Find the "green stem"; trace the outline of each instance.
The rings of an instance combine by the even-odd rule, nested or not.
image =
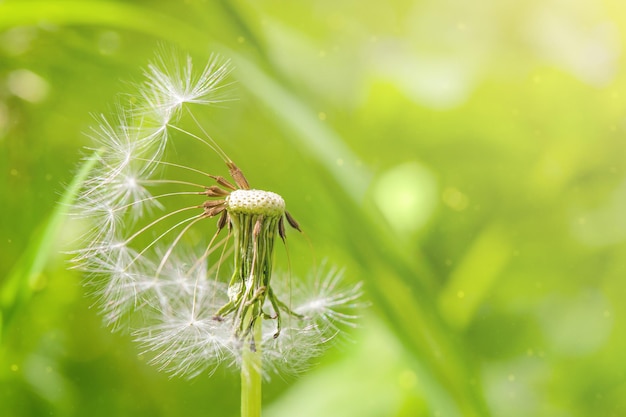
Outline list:
[[[251,340],[245,339],[242,351],[241,376],[241,417],[261,417],[262,398],[262,368],[261,345],[261,327],[262,317],[257,317],[253,331],[250,335]],[[254,339],[254,343],[250,342]]]

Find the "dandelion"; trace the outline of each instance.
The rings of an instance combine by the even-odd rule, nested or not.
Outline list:
[[[216,104],[225,100],[226,77],[231,73],[229,64],[214,56],[197,73],[190,56],[162,52],[144,73],[146,80],[138,86],[139,92],[131,98],[132,106],[117,105],[115,117],[98,116],[91,135],[96,143],[98,165],[84,184],[75,206],[75,215],[89,220],[92,226],[75,252],[75,265],[88,273],[87,286],[94,295],[105,322],[113,330],[130,332],[158,369],[176,376],[192,377],[213,372],[221,364],[238,368],[242,377],[242,415],[259,415],[261,381],[273,373],[298,372],[314,357],[322,353],[343,326],[354,326],[361,303],[361,287],[342,285],[342,271],[324,267],[303,285],[294,280],[294,288],[285,288],[285,279],[273,278],[275,242],[286,242],[288,228],[301,232],[300,225],[286,209],[285,200],[276,193],[252,188],[242,171],[207,133],[193,113],[191,106]],[[183,138],[206,146],[224,161],[230,178],[202,171],[168,155],[168,143]],[[204,236],[207,222],[215,223],[215,230],[204,243],[197,235]],[[183,127],[182,117],[193,122],[195,133]]]

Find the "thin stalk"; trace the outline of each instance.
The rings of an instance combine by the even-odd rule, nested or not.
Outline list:
[[[241,372],[241,417],[260,417],[262,404],[262,363],[261,340],[261,331],[262,317],[258,317],[255,323],[253,330],[250,335],[250,341],[244,343],[242,355]]]

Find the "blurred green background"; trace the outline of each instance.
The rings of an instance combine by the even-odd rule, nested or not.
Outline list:
[[[76,271],[67,271],[67,256],[61,253],[78,234],[77,226],[64,221],[62,200],[79,167],[93,114],[110,111],[116,92],[129,92],[160,43],[173,44],[202,61],[215,51],[234,61],[235,101],[215,109],[199,109],[206,127],[257,187],[281,193],[313,244],[315,256],[345,266],[348,278],[364,281],[369,303],[359,327],[301,376],[276,377],[264,387],[265,416],[626,416],[626,137],[625,5],[617,0],[478,0],[312,1],[42,1],[6,0],[0,2],[0,300],[2,315],[0,350],[0,416],[238,416],[238,376],[228,368],[192,381],[170,379],[148,365],[128,336],[113,334],[103,327]],[[294,271],[305,271],[313,257],[305,239],[292,234],[289,240]],[[192,153],[182,141],[174,147],[195,166],[224,173],[216,155]]]

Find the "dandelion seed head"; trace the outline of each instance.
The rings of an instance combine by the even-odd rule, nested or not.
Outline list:
[[[297,373],[324,351],[342,327],[354,325],[360,307],[361,287],[342,284],[342,271],[331,269],[293,289],[280,286],[286,279],[271,280],[273,239],[283,235],[286,223],[300,231],[297,223],[285,210],[285,200],[274,192],[251,189],[242,173],[190,112],[197,134],[180,127],[182,110],[188,106],[215,104],[225,100],[226,79],[231,70],[227,62],[213,55],[205,66],[195,66],[189,56],[162,50],[144,73],[146,80],[138,86],[137,96],[128,101],[132,106],[116,105],[113,116],[98,115],[90,134],[97,150],[97,165],[84,183],[74,208],[74,215],[90,221],[92,226],[81,238],[81,247],[73,252],[75,265],[87,273],[86,286],[93,297],[105,323],[113,330],[130,332],[156,367],[172,375],[190,378],[205,373],[211,373],[220,365],[240,367],[254,322],[245,324],[246,311],[259,319],[260,339],[255,342],[263,357],[263,373],[268,378],[273,373]],[[166,149],[169,143],[180,138],[204,143],[224,161],[236,185],[221,177],[187,165]],[[234,241],[244,235],[243,227],[256,241],[243,244]],[[215,235],[207,234],[207,221],[217,223]],[[266,277],[262,286],[254,286],[256,278]]]

